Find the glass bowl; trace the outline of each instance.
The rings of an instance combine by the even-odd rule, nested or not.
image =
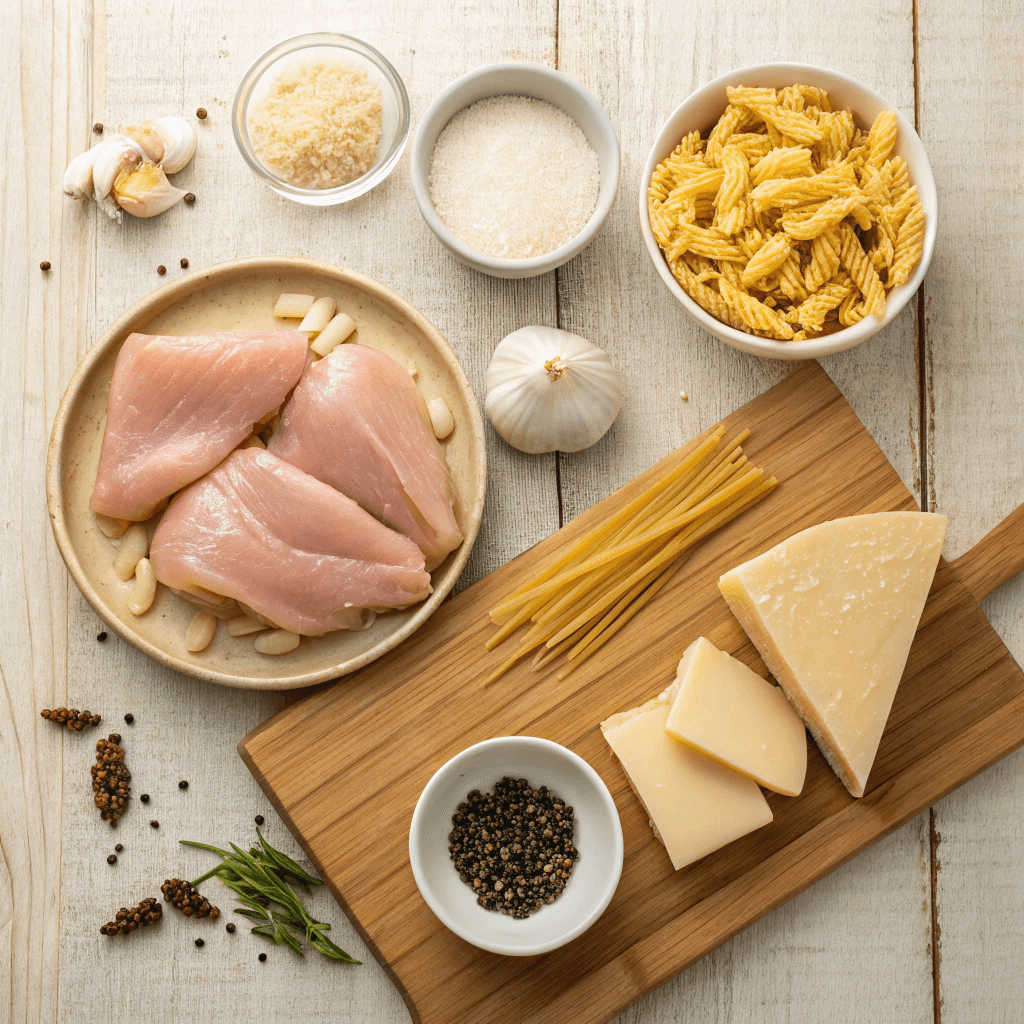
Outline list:
[[[325,32],[299,35],[281,41],[266,51],[250,66],[238,87],[232,107],[232,129],[239,151],[252,172],[279,195],[306,205],[327,206],[343,203],[366,193],[389,175],[402,155],[410,131],[410,110],[408,96],[401,78],[388,60],[369,44],[346,34]],[[366,173],[346,184],[329,189],[310,189],[295,186],[279,177],[258,158],[250,137],[248,127],[248,110],[251,103],[263,97],[276,77],[292,63],[333,58],[366,72],[370,80],[379,86],[382,97],[382,130],[375,162]]]

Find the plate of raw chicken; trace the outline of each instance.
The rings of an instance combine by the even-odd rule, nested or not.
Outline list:
[[[47,465],[48,508],[58,547],[79,589],[110,629],[174,670],[230,686],[279,689],[308,685],[352,672],[394,647],[421,625],[450,591],[464,567],[479,529],[486,483],[483,425],[475,397],[450,346],[429,320],[388,288],[351,271],[303,258],[267,257],[232,261],[183,278],[152,293],[121,316],[94,345],[75,372],[55,418]]]

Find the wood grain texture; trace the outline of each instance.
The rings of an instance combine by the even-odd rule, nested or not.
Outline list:
[[[935,257],[925,285],[929,492],[933,508],[950,516],[947,550],[956,556],[990,530],[1024,499],[1024,465],[1019,454],[1020,396],[1024,380],[1024,319],[1018,293],[1019,266],[1024,247],[1015,226],[1024,214],[1020,175],[1024,114],[1012,104],[1000,119],[986,114],[995,95],[1018,95],[1024,86],[1024,38],[1017,4],[994,1],[974,10],[927,3],[919,4],[920,132],[930,155],[938,187],[939,221]],[[1019,966],[1024,953],[1024,897],[1019,880],[1024,869],[1024,758],[1017,754],[948,798],[934,810],[938,836],[937,907],[941,932],[940,991],[942,1024],[1006,1024],[1019,1018],[1024,985]],[[1017,661],[1024,659],[1024,581],[1018,578],[983,604]],[[969,132],[964,132],[963,112],[971,111]]]
[[[409,643],[351,678],[294,705],[246,737],[238,749],[376,954],[388,966],[418,1021],[604,1021],[919,812],[934,800],[1024,742],[1024,725],[1014,717],[1024,702],[1024,677],[950,565],[938,572],[864,797],[853,801],[812,745],[805,789],[797,800],[768,795],[776,820],[690,868],[674,872],[597,726],[601,719],[647,700],[670,681],[684,641],[702,634],[749,664],[760,660],[717,594],[720,573],[809,525],[844,515],[916,507],[913,498],[828,377],[812,362],[725,420],[730,436],[746,425],[753,431],[744,451],[781,480],[776,493],[696,548],[685,569],[611,645],[560,684],[553,681],[557,666],[534,675],[524,662],[490,688],[485,674],[507,656],[502,649],[484,654],[483,643],[493,631],[486,611],[565,545],[622,506],[682,458],[682,448],[547,539],[452,601]],[[542,736],[568,745],[592,764],[608,784],[622,817],[627,856],[618,890],[600,923],[569,946],[529,961],[483,954],[442,927],[418,894],[408,862],[407,837],[413,806],[430,775],[454,753],[489,736],[509,733]]]
[[[654,137],[669,114],[691,91],[730,69],[767,61],[793,60],[835,68],[867,82],[912,117],[914,108],[912,7],[907,0],[844,3],[840,16],[828,2],[786,2],[768,5],[713,1],[688,6],[665,0],[640,4],[560,0],[559,67],[594,91],[608,112],[619,137],[622,154],[619,194],[605,227],[590,248],[559,271],[561,326],[605,345],[626,376],[628,400],[610,434],[590,451],[559,457],[565,514],[568,520],[737,405],[781,379],[793,367],[736,353],[699,329],[660,281],[641,241],[636,211],[641,172]],[[755,925],[750,934],[715,953],[629,1013],[632,1020],[675,1021],[685,1009],[697,1019],[752,1021],[789,1018],[842,1024],[889,1017],[911,1022],[931,1021],[930,908],[921,904],[927,880],[927,830],[918,822],[874,852],[800,897],[800,905],[814,910],[798,915],[790,906]],[[920,498],[918,393],[912,306],[869,343],[822,362],[908,486]],[[872,961],[869,986],[860,972],[834,969],[849,949],[865,944],[892,952]]]

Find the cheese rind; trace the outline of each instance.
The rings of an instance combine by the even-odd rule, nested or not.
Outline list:
[[[805,723],[827,760],[854,797],[862,796],[938,563],[947,521],[942,515],[893,511],[834,520],[805,530],[721,577],[719,584],[723,596]]]
[[[603,735],[622,764],[633,788],[651,820],[655,833],[665,846],[675,871],[692,863],[773,820],[772,812],[756,783],[668,736],[664,730],[670,707],[665,699],[657,698],[640,707],[615,715],[601,724]]]
[[[804,725],[782,691],[703,637],[688,646],[679,665],[676,680],[665,695],[670,704],[665,730],[671,736],[775,792],[788,796],[798,796],[804,784],[807,761],[807,746]]]

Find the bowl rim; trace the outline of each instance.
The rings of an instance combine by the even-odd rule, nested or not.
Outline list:
[[[693,92],[675,108],[659,129],[650,150],[641,175],[639,195],[639,215],[641,232],[648,252],[659,275],[687,313],[710,333],[732,347],[750,354],[785,360],[799,360],[825,357],[857,346],[883,329],[900,313],[920,287],[933,256],[937,232],[937,199],[935,181],[927,151],[914,126],[898,107],[865,83],[846,74],[816,65],[796,62],[770,62],[738,68],[715,78]],[[869,316],[856,324],[833,333],[801,341],[784,341],[763,338],[740,331],[719,321],[701,307],[685,292],[672,275],[651,230],[647,208],[647,190],[654,168],[677,144],[682,132],[677,123],[688,108],[730,85],[743,83],[757,85],[758,74],[813,74],[857,91],[895,113],[900,134],[919,150],[922,158],[920,170],[911,168],[911,183],[916,186],[926,214],[926,224],[922,255],[914,273],[907,282],[888,293],[886,311],[881,321]]]
[[[482,417],[475,395],[449,342],[429,319],[412,304],[386,286],[355,271],[317,260],[288,256],[264,256],[233,259],[185,275],[162,286],[137,301],[108,326],[79,362],[62,396],[52,425],[45,469],[47,511],[58,550],[76,586],[106,626],[124,640],[162,664],[191,677],[232,687],[260,690],[294,689],[340,678],[376,660],[408,638],[433,614],[461,576],[480,530],[486,489],[486,447]],[[125,625],[110,609],[85,572],[73,546],[65,517],[62,472],[69,419],[82,389],[94,368],[114,346],[119,346],[140,316],[149,320],[195,292],[253,271],[317,273],[363,289],[410,321],[436,348],[472,416],[468,426],[471,457],[480,470],[476,493],[460,495],[466,516],[463,542],[440,583],[403,626],[361,654],[334,665],[292,676],[258,678],[222,672],[187,662],[147,641]]]
[[[470,944],[493,953],[514,956],[534,956],[559,948],[579,937],[597,921],[611,902],[621,877],[624,854],[624,839],[617,807],[603,779],[587,761],[574,751],[556,742],[542,737],[518,735],[506,735],[492,738],[475,743],[456,754],[435,771],[417,799],[410,826],[408,847],[411,867],[418,890],[430,909],[443,925]],[[591,783],[598,799],[614,823],[612,856],[615,867],[612,875],[608,875],[602,897],[579,923],[554,939],[523,947],[482,939],[461,926],[434,897],[426,879],[426,874],[417,849],[417,840],[423,830],[428,805],[435,793],[445,785],[450,777],[481,752],[495,748],[508,749],[511,772],[516,748],[527,749],[538,747],[548,750],[577,766]]]
[[[393,65],[372,45],[354,36],[335,32],[300,33],[283,39],[260,54],[247,68],[235,92],[231,110],[231,127],[236,146],[248,167],[258,178],[278,193],[300,201],[315,199],[318,205],[336,205],[365,194],[388,176],[400,159],[407,144],[411,126],[410,101],[403,80]],[[277,60],[303,49],[331,46],[356,52],[377,66],[392,87],[399,109],[399,121],[393,142],[385,158],[361,176],[345,184],[328,189],[308,189],[293,185],[271,172],[258,158],[249,138],[245,117],[248,103],[255,85]],[[334,198],[333,204],[324,200]]]
[[[514,273],[520,277],[534,276],[564,264],[592,241],[609,213],[617,192],[621,156],[618,139],[610,120],[599,100],[579,82],[563,72],[545,65],[527,62],[501,62],[474,69],[451,82],[434,97],[418,124],[411,151],[410,172],[415,199],[425,221],[441,242],[467,265],[492,274]],[[602,165],[598,198],[591,216],[580,231],[560,247],[539,256],[524,258],[503,258],[493,257],[472,248],[456,236],[442,221],[431,200],[429,190],[430,159],[437,140],[450,118],[433,130],[441,109],[448,101],[479,81],[507,74],[521,75],[524,80],[546,79],[557,82],[576,94],[592,111],[610,143],[609,155],[610,175]],[[516,91],[504,88],[462,104],[459,111],[479,99],[505,95],[517,95]],[[570,116],[561,105],[547,100]],[[432,136],[428,152],[426,138]]]

